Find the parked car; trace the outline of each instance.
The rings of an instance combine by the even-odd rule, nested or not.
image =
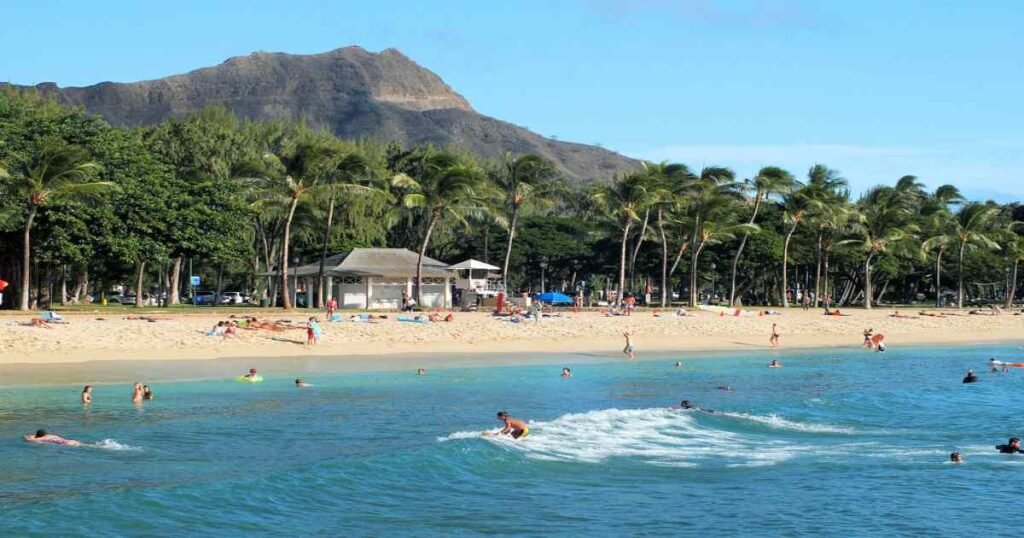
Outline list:
[[[240,292],[223,292],[219,300],[219,304],[226,305],[231,305],[244,304],[248,302],[248,296]]]
[[[208,306],[216,305],[216,293],[212,291],[200,291],[195,293],[195,294],[191,299],[192,304],[199,306],[205,305]]]

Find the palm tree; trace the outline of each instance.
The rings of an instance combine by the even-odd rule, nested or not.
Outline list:
[[[29,310],[31,250],[31,233],[33,225],[40,209],[58,201],[80,199],[97,195],[117,188],[113,183],[104,181],[89,181],[101,167],[90,158],[86,149],[55,139],[49,139],[42,142],[32,156],[17,163],[13,169],[13,185],[15,193],[26,205],[27,212],[23,232],[23,253],[19,310]]]
[[[712,237],[717,234],[720,240],[730,233],[756,231],[756,227],[735,228],[730,232],[725,230],[720,221],[728,221],[729,214],[735,211],[740,196],[732,169],[720,167],[705,167],[689,190],[686,200],[686,213],[693,222],[691,245],[690,298],[690,305],[696,307],[699,303],[699,294],[697,289],[698,277],[697,273],[699,256]],[[708,235],[714,229],[714,235]]]
[[[936,252],[935,273],[936,307],[942,307],[941,272],[942,257],[955,242],[952,224],[953,216],[948,206],[961,203],[963,198],[956,187],[949,185],[942,185],[934,193],[922,201],[920,211],[920,217],[929,236],[922,244],[922,254],[932,251]]]
[[[789,224],[789,228],[784,240],[782,272],[782,298],[784,307],[789,307],[788,293],[788,270],[789,248],[794,234],[807,217],[810,210],[823,204],[833,202],[846,184],[846,180],[839,175],[838,171],[833,170],[821,164],[815,164],[808,172],[808,182],[785,198],[783,218],[784,223]]]
[[[973,202],[961,207],[952,221],[952,229],[955,239],[955,244],[958,248],[958,301],[957,308],[963,308],[963,302],[965,294],[963,264],[966,251],[980,246],[993,250],[1000,250],[1000,247],[989,235],[992,230],[995,219],[999,212],[998,208],[985,204]]]
[[[891,250],[909,237],[913,236],[918,230],[916,225],[907,221],[911,213],[907,198],[891,187],[875,187],[866,193],[858,203],[858,209],[852,226],[855,237],[839,243],[853,245],[862,249],[866,254],[864,265],[864,282],[865,308],[872,309],[872,273],[873,263],[878,256]]]
[[[664,308],[668,303],[669,278],[669,269],[668,265],[669,249],[668,235],[666,231],[667,217],[672,215],[682,202],[682,198],[696,178],[684,164],[670,164],[664,161],[657,164],[653,163],[643,162],[644,171],[654,189],[652,196],[656,211],[656,220],[662,247],[661,292],[660,304]]]
[[[836,234],[847,228],[851,217],[851,211],[845,193],[831,202],[824,202],[816,201],[812,206],[812,214],[810,221],[817,231],[817,261],[816,266],[814,306],[817,307],[820,297],[828,294],[829,261]]]
[[[416,273],[416,297],[419,304],[423,305],[422,288],[422,265],[432,235],[438,224],[447,217],[465,224],[467,215],[486,213],[486,177],[478,167],[463,164],[455,156],[448,153],[429,153],[418,158],[416,163],[405,169],[417,171],[418,178],[405,173],[399,173],[393,180],[393,184],[408,191],[402,197],[402,202],[406,208],[420,209],[424,213],[425,231],[419,248]]]
[[[288,282],[290,246],[292,225],[296,210],[300,203],[315,193],[321,167],[334,155],[330,146],[324,139],[313,138],[308,133],[300,132],[272,133],[264,138],[263,143],[261,188],[256,195],[261,199],[257,205],[276,204],[284,209],[279,265],[282,307],[287,310],[292,308]],[[309,292],[306,300],[313,299]]]
[[[1012,264],[1012,270],[1009,289],[1005,306],[1007,309],[1011,309],[1016,295],[1018,276],[1018,270],[1021,261],[1024,261],[1024,238],[1012,231],[1012,238],[1009,242],[1006,249],[1009,259]]]
[[[541,201],[553,186],[553,181],[558,174],[549,161],[535,154],[528,154],[514,157],[506,152],[502,169],[493,178],[496,187],[504,193],[505,204],[510,214],[508,229],[508,236],[502,271],[502,288],[507,289],[507,280],[511,255],[521,209],[530,202]]]
[[[748,188],[752,187],[754,195],[752,202],[753,208],[748,224],[754,225],[763,202],[773,194],[783,194],[788,193],[794,188],[795,180],[789,172],[781,168],[773,166],[768,166],[761,169],[752,181],[746,180]],[[736,294],[736,286],[738,266],[745,246],[750,236],[750,232],[745,232],[734,256],[731,272],[730,297],[729,304],[735,306]]]
[[[359,153],[344,153],[325,157],[326,159],[319,171],[320,183],[327,191],[328,195],[327,205],[328,209],[324,231],[318,271],[316,288],[319,292],[318,297],[318,306],[323,308],[325,301],[324,284],[323,275],[332,232],[334,215],[337,197],[342,194],[387,195],[386,191],[375,188],[372,184],[373,179],[369,161]]]
[[[605,213],[622,228],[622,239],[617,300],[617,304],[621,304],[624,295],[626,263],[627,259],[627,240],[634,223],[640,220],[639,214],[647,208],[653,201],[653,195],[648,189],[648,180],[642,173],[631,173],[618,178],[610,185],[599,186],[593,196],[595,202]]]

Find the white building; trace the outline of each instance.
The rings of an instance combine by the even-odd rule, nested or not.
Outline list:
[[[324,272],[328,299],[335,298],[340,308],[379,309],[401,309],[403,291],[416,300],[414,291],[418,254],[406,249],[394,248],[357,248],[350,251],[330,256],[326,260]],[[447,264],[424,256],[422,271],[423,286],[421,307],[426,308],[446,308],[452,304],[451,285],[454,274]],[[289,270],[289,278],[302,279],[306,290],[314,289],[319,267],[319,261]]]
[[[449,269],[456,272],[455,286],[458,290],[475,292],[479,296],[495,296],[502,288],[500,268],[477,260],[471,259],[449,266]]]

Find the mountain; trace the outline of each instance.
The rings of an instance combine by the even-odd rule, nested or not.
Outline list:
[[[539,153],[554,162],[567,177],[578,181],[607,180],[616,172],[635,167],[639,162],[602,148],[548,139],[513,124],[480,114],[438,76],[392,48],[374,54],[359,47],[348,47],[321,54],[305,55],[260,52],[230,59],[219,65],[161,79],[131,83],[106,82],[86,87],[61,88],[52,82],[35,85],[39,91],[56,96],[63,103],[81,106],[116,125],[135,126],[155,123],[213,105],[223,105],[238,116],[251,119],[303,119],[315,127],[323,127],[344,138],[367,137],[409,145],[423,143],[459,146],[479,156],[494,158],[506,153]]]

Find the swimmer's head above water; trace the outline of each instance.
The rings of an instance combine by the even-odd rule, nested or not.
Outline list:
[[[40,429],[35,432],[35,436],[36,438],[40,438],[44,437],[48,435],[48,431],[41,429]]]

